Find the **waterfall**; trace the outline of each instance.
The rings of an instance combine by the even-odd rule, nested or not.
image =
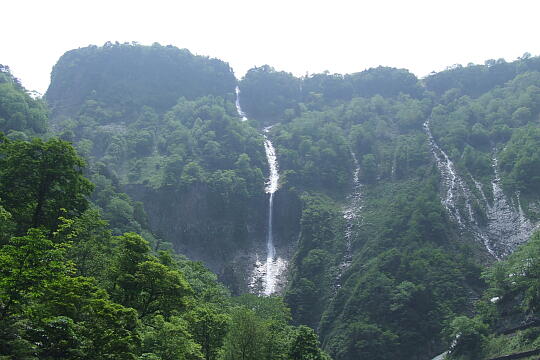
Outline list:
[[[457,176],[453,163],[445,152],[439,147],[434,138],[429,127],[429,118],[423,125],[428,137],[429,143],[444,184],[446,188],[446,196],[442,201],[443,205],[447,210],[451,216],[461,227],[465,224],[458,209],[455,202],[459,188],[462,188],[462,181]]]
[[[501,255],[507,255],[512,251],[520,244],[526,242],[531,235],[535,228],[532,222],[525,217],[519,199],[519,193],[516,195],[518,203],[517,208],[513,201],[509,201],[500,184],[501,180],[498,168],[497,152],[494,148],[492,160],[492,165],[494,176],[491,183],[493,195],[493,206],[486,202],[488,222],[488,232],[491,238],[497,239]]]
[[[275,149],[271,141],[268,136],[271,126],[263,128],[264,146],[269,169],[269,177],[265,185],[265,193],[269,194],[268,205],[267,233],[266,236],[266,262],[260,262],[258,254],[255,254],[256,261],[252,276],[249,285],[252,290],[255,291],[258,283],[262,283],[262,293],[265,295],[270,295],[274,293],[278,290],[278,281],[287,266],[287,262],[276,254],[273,231],[273,212],[274,196],[279,187],[279,167]],[[240,90],[238,85],[235,90],[236,96],[236,106],[237,112],[243,122],[248,120],[240,105]]]
[[[469,221],[474,222],[474,218],[470,199],[470,195],[462,179],[458,176],[453,163],[445,152],[439,147],[434,138],[429,127],[429,118],[423,125],[427,135],[430,146],[438,168],[443,180],[443,184],[446,189],[446,193],[445,197],[442,201],[443,205],[447,210],[451,216],[461,227],[465,227],[465,222],[456,204],[457,199],[460,193],[465,196],[465,204],[467,208],[469,217]]]
[[[348,267],[352,260],[352,241],[353,231],[356,224],[356,220],[358,219],[358,213],[362,207],[362,185],[359,180],[360,166],[355,153],[351,151],[351,156],[353,160],[354,169],[353,176],[353,186],[352,193],[347,198],[347,203],[343,211],[343,217],[346,221],[344,234],[345,240],[345,253],[344,260],[340,267],[344,269]]]
[[[237,112],[243,122],[248,120],[246,114],[242,111],[240,103],[240,90],[238,86],[237,85],[235,89],[236,97],[235,103],[237,111]]]
[[[511,253],[519,244],[526,242],[536,227],[524,215],[519,199],[519,194],[516,194],[518,204],[515,206],[513,201],[509,201],[500,184],[501,180],[498,169],[497,150],[493,151],[492,163],[493,175],[491,185],[493,196],[493,203],[489,202],[483,190],[482,184],[471,176],[473,183],[481,196],[477,197],[467,188],[465,183],[457,173],[455,168],[448,156],[439,146],[434,139],[429,127],[429,118],[424,124],[430,146],[442,179],[443,186],[447,192],[442,202],[450,215],[458,224],[461,230],[466,230],[473,234],[476,239],[482,241],[488,251],[496,260]],[[472,209],[473,200],[483,207],[487,216],[487,223],[482,225],[477,222]],[[462,198],[467,212],[467,220],[463,219],[456,202]]]
[[[266,279],[264,291],[264,295],[269,295],[275,292],[275,290],[277,279],[277,266],[275,256],[275,249],[273,239],[273,207],[274,193],[278,190],[279,180],[278,164],[274,146],[266,134],[268,133],[271,127],[266,127],[264,130],[264,145],[270,173],[269,178],[266,184],[265,192],[269,194],[268,211],[267,249],[266,272]]]
[[[463,180],[458,175],[454,165],[447,154],[442,150],[436,142],[431,132],[429,125],[430,119],[427,119],[423,125],[427,135],[431,150],[442,178],[443,187],[447,190],[442,203],[454,221],[456,221],[460,229],[470,231],[474,237],[482,242],[487,250],[494,258],[499,259],[498,255],[495,251],[491,243],[491,239],[480,227],[474,215],[472,204],[473,196]],[[460,197],[464,200],[464,204],[467,211],[467,215],[468,219],[463,219],[458,206],[457,202]]]
[[[359,213],[362,209],[362,202],[363,198],[362,189],[363,185],[360,181],[360,166],[355,153],[351,150],[351,155],[354,167],[353,176],[353,186],[351,194],[347,196],[345,205],[342,212],[342,215],[345,220],[344,238],[345,242],[345,246],[343,259],[339,266],[334,283],[334,295],[336,294],[339,287],[341,287],[341,278],[346,269],[351,265],[353,256],[352,251],[352,244],[355,227],[357,226],[358,220],[362,220],[361,214],[359,217]]]

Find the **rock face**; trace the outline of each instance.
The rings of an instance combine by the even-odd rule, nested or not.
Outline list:
[[[264,236],[264,226],[265,215],[264,207],[255,204],[240,212],[235,209],[230,209],[223,211],[215,206],[211,189],[204,185],[192,187],[188,190],[183,192],[168,188],[154,189],[141,185],[127,185],[123,188],[133,199],[143,202],[148,216],[151,229],[157,234],[172,243],[177,251],[184,254],[193,259],[203,261],[214,271],[219,274],[223,272],[224,264],[240,252],[254,246],[258,241],[263,242],[258,237]],[[260,196],[259,203],[264,204],[264,196]]]
[[[142,185],[126,185],[123,190],[135,200],[143,202],[151,229],[159,236],[171,242],[177,251],[194,260],[202,261],[236,292],[245,292],[251,289],[257,293],[257,285],[253,281],[253,269],[256,268],[257,256],[266,258],[268,209],[268,195],[263,193],[244,209],[220,209],[216,208],[212,192],[207,186],[201,185],[182,192],[167,188],[155,189]],[[301,210],[301,205],[296,195],[285,192],[276,192],[273,206],[275,216],[274,245],[282,260],[276,264],[281,270],[276,282],[275,293],[284,288],[284,262],[289,259],[298,233]],[[258,271],[266,277],[266,271]]]
[[[491,184],[492,185],[493,199],[492,204],[487,200],[481,188],[481,185],[479,185],[487,217],[487,224],[486,233],[496,253],[500,256],[505,256],[509,254],[519,245],[527,241],[536,227],[530,220],[525,217],[524,213],[519,200],[519,193],[515,194],[516,202],[508,199],[501,186],[501,180],[498,169],[498,161],[495,153],[492,159],[492,166],[494,174]]]
[[[471,233],[474,238],[483,243],[487,251],[496,259],[500,259],[508,255],[519,245],[527,241],[537,226],[524,216],[524,212],[519,201],[519,194],[515,194],[516,202],[510,200],[501,187],[501,180],[498,168],[498,163],[495,149],[492,161],[493,176],[491,183],[493,200],[489,201],[484,192],[482,184],[470,176],[481,197],[475,196],[464,179],[457,171],[449,157],[440,147],[435,140],[430,130],[428,119],[424,124],[430,147],[441,177],[441,185],[442,191],[441,202],[461,231]],[[478,205],[486,215],[485,221],[478,221],[478,215],[473,209],[474,204]]]

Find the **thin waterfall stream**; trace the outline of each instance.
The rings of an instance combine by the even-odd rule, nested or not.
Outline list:
[[[246,121],[248,120],[246,115],[241,108],[240,101],[240,90],[238,86],[236,86],[235,90],[236,98],[235,103],[238,115],[239,115],[242,121]]]
[[[250,284],[250,289],[255,290],[257,283],[262,282],[262,293],[265,295],[270,295],[274,293],[278,290],[279,277],[283,272],[287,264],[285,260],[276,255],[276,249],[274,243],[273,220],[274,216],[274,196],[279,187],[279,166],[274,146],[268,136],[271,126],[263,128],[264,145],[269,171],[269,176],[265,188],[265,193],[269,194],[268,203],[268,211],[266,241],[266,262],[259,261],[258,254]],[[243,111],[240,104],[240,90],[238,85],[235,90],[236,95],[236,99],[235,103],[238,114],[243,121],[249,120]]]
[[[481,229],[474,215],[472,208],[472,195],[462,178],[458,175],[454,165],[448,156],[437,143],[431,132],[430,126],[430,119],[427,119],[423,125],[425,131],[428,137],[428,141],[437,166],[439,170],[446,193],[442,203],[448,212],[450,216],[458,225],[461,230],[468,230],[472,232],[475,237],[483,243],[487,251],[496,259],[500,259],[499,255],[494,251],[493,245],[485,231]],[[463,204],[467,211],[468,219],[464,219],[458,206],[460,198],[463,200]]]
[[[357,230],[359,225],[363,222],[362,213],[361,213],[363,206],[363,185],[360,181],[360,165],[355,153],[351,150],[350,154],[353,161],[353,177],[351,193],[347,196],[345,205],[342,211],[342,215],[345,221],[344,236],[345,243],[343,258],[338,268],[334,283],[333,293],[334,297],[342,284],[342,276],[352,263],[353,257],[353,241],[354,235]],[[331,301],[336,300],[333,297]]]
[[[273,234],[273,207],[274,193],[278,190],[279,180],[278,164],[274,146],[266,134],[268,133],[271,127],[266,127],[264,130],[264,145],[270,173],[268,181],[266,185],[265,192],[269,194],[268,211],[267,249],[266,272],[266,279],[264,291],[264,295],[269,295],[275,292],[277,277],[277,267],[275,256],[275,250]]]
[[[353,236],[359,215],[362,209],[362,189],[363,185],[360,181],[360,165],[355,153],[351,150],[351,155],[354,167],[353,176],[353,184],[352,193],[347,198],[347,203],[343,211],[343,217],[346,221],[344,234],[345,240],[345,253],[344,260],[340,266],[342,271],[346,269],[352,262],[352,246]]]

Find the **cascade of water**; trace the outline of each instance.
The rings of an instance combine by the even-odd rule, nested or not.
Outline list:
[[[246,114],[242,111],[240,103],[240,90],[238,86],[236,86],[235,91],[236,95],[236,99],[235,103],[238,115],[240,116],[242,121],[246,121],[248,120]]]
[[[344,208],[342,213],[345,220],[346,221],[344,234],[345,242],[345,250],[343,260],[339,266],[339,269],[335,279],[334,295],[341,284],[341,277],[345,270],[349,267],[352,262],[352,239],[359,215],[362,208],[362,184],[359,177],[360,173],[360,166],[355,153],[351,151],[351,156],[353,160],[354,167],[353,178],[353,188],[351,193],[347,198],[347,203]]]
[[[352,242],[353,228],[355,224],[355,221],[358,217],[358,213],[361,208],[362,193],[361,192],[362,185],[359,180],[360,166],[355,153],[351,151],[351,156],[353,160],[354,167],[353,178],[353,191],[347,198],[347,204],[343,211],[343,216],[346,221],[345,234],[345,242],[346,250],[344,262],[341,267],[347,267],[350,263],[352,259]]]
[[[264,130],[264,145],[268,163],[270,175],[266,185],[265,192],[269,194],[268,213],[267,249],[266,272],[266,282],[264,290],[265,295],[269,295],[276,291],[275,290],[277,279],[277,266],[275,256],[275,249],[273,240],[273,205],[274,195],[278,188],[279,182],[278,164],[274,146],[273,145],[266,135],[271,127],[266,127]]]
[[[429,127],[430,118],[423,125],[427,135],[428,135],[428,140],[438,168],[442,177],[446,190],[446,195],[442,202],[444,206],[457,223],[462,227],[464,226],[464,222],[457,206],[456,205],[456,199],[460,190],[465,192],[463,182],[457,175],[453,163],[445,152],[439,147],[434,138]],[[471,215],[471,208],[470,203],[467,202],[467,207],[469,210],[469,215]]]
[[[479,225],[475,218],[472,203],[472,195],[462,179],[458,176],[453,163],[445,152],[439,147],[434,138],[429,127],[429,118],[423,125],[427,135],[430,146],[446,190],[446,195],[442,202],[443,205],[447,210],[450,215],[458,224],[461,230],[468,230],[472,232],[475,237],[482,242],[489,253],[498,260],[499,258],[491,244],[490,238],[485,232],[481,230]],[[459,196],[464,200],[465,209],[467,209],[468,223],[463,219],[456,203]],[[480,186],[479,190],[482,191],[479,182],[476,186]]]
[[[256,259],[255,266],[249,286],[254,291],[258,282],[261,281],[263,285],[263,294],[270,295],[276,292],[278,285],[278,281],[279,277],[286,267],[288,263],[280,257],[276,256],[276,250],[274,245],[273,224],[273,210],[274,196],[279,187],[279,167],[275,149],[267,134],[271,128],[270,126],[263,129],[264,145],[266,155],[269,168],[269,177],[265,187],[265,193],[269,194],[268,207],[268,214],[266,244],[266,248],[267,254],[265,263],[261,262],[257,254],[255,254]],[[236,110],[243,122],[248,120],[240,105],[240,90],[238,85],[235,90],[236,94]]]
[[[496,239],[501,248],[499,252],[506,256],[518,245],[526,241],[530,236],[535,228],[531,221],[525,217],[519,200],[519,194],[517,194],[518,205],[517,208],[508,199],[501,186],[501,180],[498,168],[498,160],[496,156],[497,151],[493,150],[492,165],[494,177],[491,183],[493,195],[493,205],[486,203],[488,219],[488,232],[491,238]]]
[[[483,242],[487,250],[494,258],[498,259],[514,250],[516,246],[526,241],[530,236],[536,227],[526,218],[521,207],[518,193],[517,196],[518,204],[517,208],[509,201],[500,184],[501,180],[498,168],[498,164],[495,149],[492,161],[492,167],[494,176],[491,182],[493,197],[492,205],[488,200],[483,190],[482,184],[472,177],[472,179],[481,197],[474,197],[464,182],[458,175],[452,162],[447,155],[437,144],[430,130],[428,119],[424,124],[431,149],[435,159],[446,189],[446,197],[441,201],[451,216],[459,225],[462,230],[468,230],[478,239]],[[474,215],[472,204],[475,199],[478,203],[483,204],[487,217],[487,223],[480,225]],[[468,213],[468,222],[465,223],[455,202],[458,198],[463,199]]]
[[[355,228],[358,224],[357,220],[362,221],[361,213],[363,196],[362,189],[363,185],[360,181],[360,165],[355,154],[351,149],[350,153],[353,161],[354,168],[353,175],[353,184],[352,192],[347,196],[346,200],[347,200],[342,211],[342,215],[345,220],[344,238],[345,244],[344,255],[335,275],[333,286],[333,295],[329,302],[333,303],[336,299],[337,291],[341,287],[342,277],[345,271],[352,263],[352,240]]]

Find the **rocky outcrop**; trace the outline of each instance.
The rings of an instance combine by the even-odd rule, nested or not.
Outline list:
[[[464,179],[458,172],[449,157],[440,147],[435,140],[430,130],[429,119],[424,124],[424,128],[428,137],[428,141],[440,175],[442,192],[441,201],[452,219],[463,233],[470,233],[476,239],[482,242],[490,255],[496,259],[500,259],[508,255],[519,245],[527,241],[536,227],[530,220],[525,217],[524,212],[519,201],[519,194],[514,194],[515,202],[508,197],[504,192],[501,185],[501,180],[498,169],[498,164],[495,149],[492,160],[493,175],[491,183],[493,196],[492,202],[487,198],[483,190],[482,184],[471,177],[481,197],[475,196]],[[473,209],[473,204],[477,204],[486,215],[485,221],[479,221],[478,216]]]

